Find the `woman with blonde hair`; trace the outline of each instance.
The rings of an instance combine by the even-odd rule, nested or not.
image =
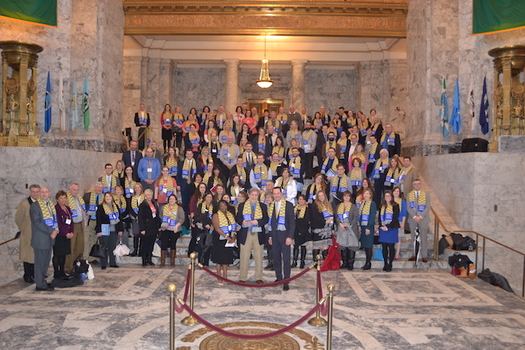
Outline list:
[[[316,196],[315,201],[312,203],[310,213],[310,225],[313,235],[313,253],[314,259],[322,250],[323,258],[326,258],[328,248],[332,243],[332,239],[334,219],[334,215],[332,205],[328,202],[328,197],[324,191],[319,191]]]

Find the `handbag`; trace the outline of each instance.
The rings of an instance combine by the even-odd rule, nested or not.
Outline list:
[[[95,257],[103,259],[106,259],[107,257],[106,247],[102,245],[99,243],[99,239],[97,239],[97,241],[92,247],[89,255]]]

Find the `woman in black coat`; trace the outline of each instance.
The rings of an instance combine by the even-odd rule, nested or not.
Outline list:
[[[294,237],[293,262],[291,267],[293,268],[297,267],[297,262],[299,255],[299,247],[301,252],[300,261],[300,267],[301,269],[305,267],[305,259],[307,251],[307,242],[312,241],[312,236],[310,232],[309,220],[310,214],[310,209],[307,202],[307,197],[301,193],[298,197],[298,204],[295,208],[295,212],[296,226]]]
[[[106,270],[108,257],[109,261],[110,267],[118,268],[113,251],[116,247],[118,236],[121,236],[123,232],[123,224],[120,215],[119,209],[115,203],[113,196],[110,192],[105,192],[103,203],[99,205],[96,212],[96,224],[95,231],[99,239],[101,245],[107,248],[106,259],[101,259],[101,268]]]
[[[162,220],[162,214],[160,211],[158,203],[153,200],[153,190],[147,189],[144,193],[145,197],[144,201],[140,204],[138,216],[139,229],[142,236],[141,248],[142,260],[142,266],[155,265],[152,261],[152,253],[155,240],[161,228]]]

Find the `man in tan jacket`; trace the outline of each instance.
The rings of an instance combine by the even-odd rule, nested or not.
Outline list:
[[[30,192],[30,196],[22,201],[18,206],[15,215],[15,222],[20,232],[19,259],[23,262],[24,268],[24,273],[23,277],[24,281],[31,284],[34,283],[34,253],[31,244],[32,233],[30,215],[30,205],[40,197],[41,188],[38,184],[34,184],[29,187]]]

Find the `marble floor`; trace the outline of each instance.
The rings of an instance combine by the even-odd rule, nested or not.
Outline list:
[[[461,279],[441,269],[406,269],[385,273],[378,269],[367,271],[329,271],[322,274],[324,291],[329,283],[336,284],[333,341],[333,350],[362,349],[443,349],[525,349],[525,300],[477,279]],[[169,349],[169,304],[167,286],[175,282],[182,297],[187,268],[179,265],[174,269],[147,268],[126,264],[119,269],[95,270],[95,279],[87,282],[82,286],[50,292],[35,292],[34,285],[30,286],[19,280],[0,287],[0,349],[53,349],[70,350],[93,349]],[[200,269],[196,274],[195,311],[210,322],[234,331],[241,326],[259,328],[261,333],[275,330],[275,324],[287,325],[300,318],[313,307],[315,296],[315,270],[311,271],[291,284],[291,291],[285,292],[280,288],[247,288],[231,285],[219,286],[214,278]],[[180,350],[206,349],[235,349],[213,338],[216,334],[202,326],[184,327],[179,321],[188,314],[176,314],[176,348]],[[236,349],[326,349],[326,328],[317,328],[304,323],[295,330],[286,334],[289,340],[273,346],[241,346]],[[270,283],[275,278],[273,272],[265,271],[265,280]],[[238,269],[232,268],[228,277],[238,279]],[[317,345],[312,345],[314,336],[318,338]]]

